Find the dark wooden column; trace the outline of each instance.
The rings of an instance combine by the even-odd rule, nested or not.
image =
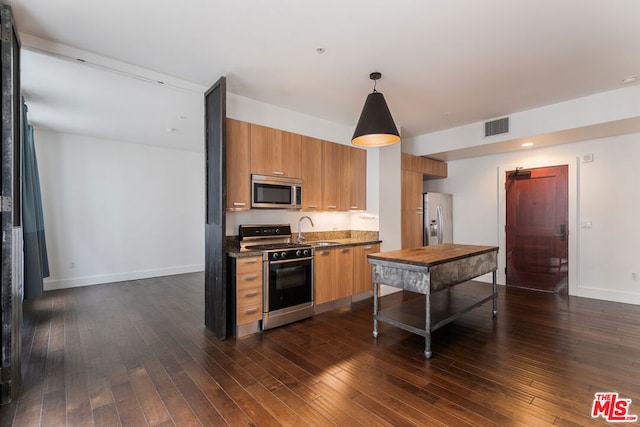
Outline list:
[[[226,339],[226,256],[225,245],[226,225],[225,216],[226,194],[226,78],[222,76],[205,94],[205,123],[206,193],[205,254],[205,325],[214,332],[219,339]]]
[[[0,292],[1,333],[0,404],[8,403],[17,397],[21,382],[21,366],[20,362],[21,348],[22,302],[22,276],[21,261],[13,258],[14,250],[21,248],[21,232],[20,149],[20,122],[21,118],[20,83],[20,43],[10,7],[0,4],[1,107],[2,111],[1,134],[1,189],[2,193],[1,202],[2,225],[1,256],[2,266]],[[14,231],[17,231],[18,241],[14,238]]]

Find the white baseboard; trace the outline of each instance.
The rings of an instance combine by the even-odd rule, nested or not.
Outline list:
[[[44,291],[80,287],[101,284],[143,279],[204,271],[204,265],[193,265],[191,266],[183,266],[159,269],[137,271],[133,272],[111,274],[61,279],[44,279]]]
[[[621,303],[626,303],[640,305],[640,293],[634,293],[593,287],[579,286],[578,291],[576,296]]]

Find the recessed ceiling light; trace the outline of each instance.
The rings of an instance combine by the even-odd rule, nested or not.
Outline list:
[[[319,48],[316,48],[316,52],[319,54],[321,54],[325,53],[325,49],[321,47],[317,47]]]
[[[523,147],[529,147],[534,145],[534,143],[532,142],[527,142],[520,145]]]
[[[176,131],[176,129],[171,127],[168,127],[165,129],[167,133],[171,133],[175,131]]]
[[[634,76],[629,76],[624,78],[622,81],[623,84],[627,84],[635,82],[637,80],[637,76],[633,75]]]

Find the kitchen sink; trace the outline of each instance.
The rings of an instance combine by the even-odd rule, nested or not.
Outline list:
[[[331,241],[314,241],[308,243],[314,246],[324,246],[335,245],[339,244],[339,242]]]

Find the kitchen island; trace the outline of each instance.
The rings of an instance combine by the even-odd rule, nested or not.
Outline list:
[[[432,358],[431,333],[446,324],[489,301],[493,302],[493,317],[497,315],[497,286],[496,279],[498,247],[454,244],[443,244],[366,255],[372,267],[372,277],[374,289],[373,337],[378,337],[378,321],[387,323],[425,337],[425,358]],[[425,295],[424,314],[419,316],[412,315],[414,302],[405,303],[379,311],[379,287],[382,284]],[[492,279],[489,294],[481,298],[456,291],[455,287],[474,278],[492,272]],[[479,287],[485,285],[475,281]]]

